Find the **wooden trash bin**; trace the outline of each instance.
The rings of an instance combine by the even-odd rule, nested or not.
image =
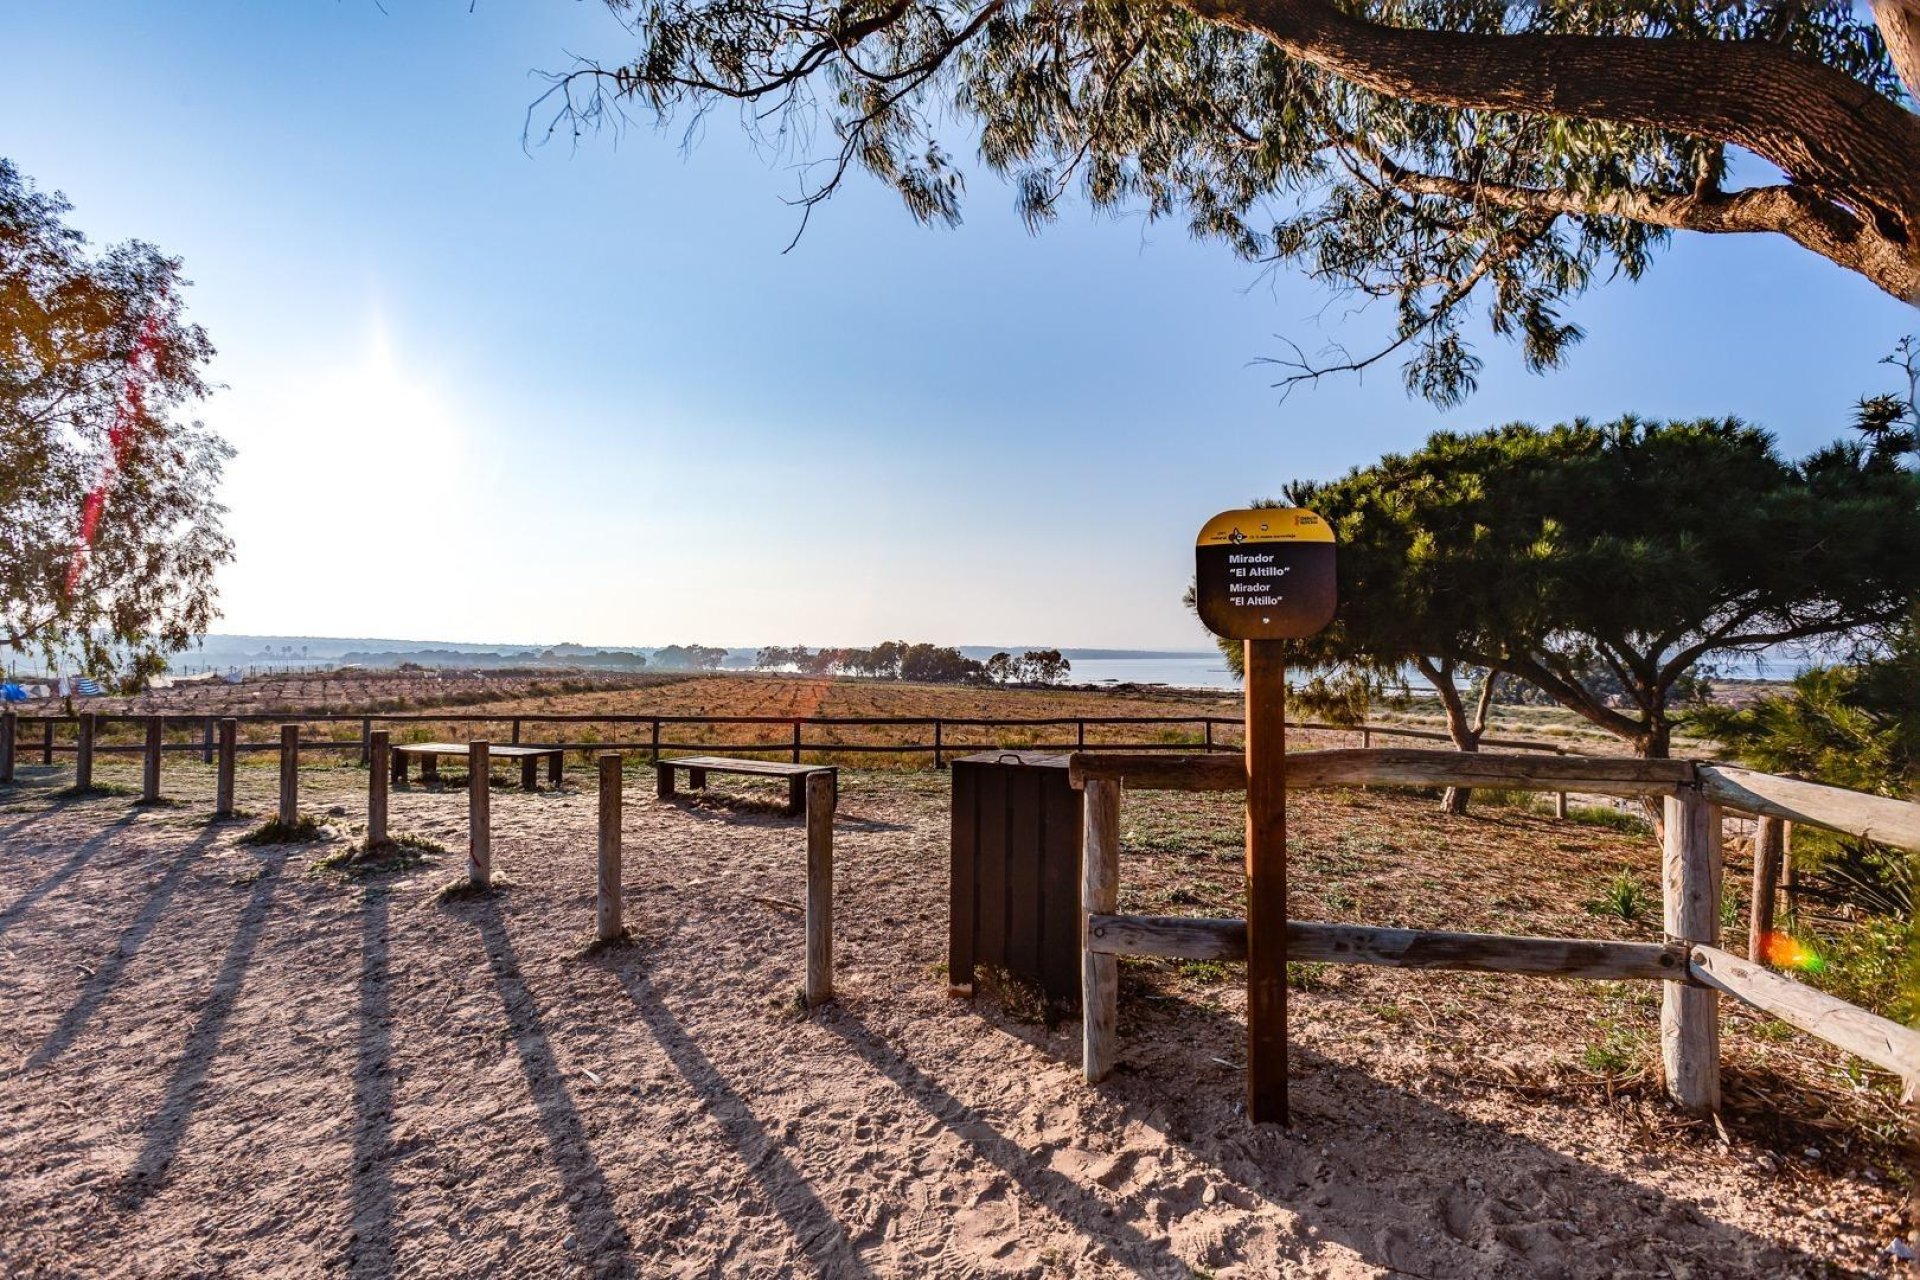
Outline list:
[[[1079,907],[1084,796],[1070,786],[1066,756],[1029,751],[992,751],[952,760],[952,781],[949,982],[959,993],[972,994],[976,966],[993,966],[1038,985],[1052,1013],[1077,1010],[1080,997],[1081,920]]]

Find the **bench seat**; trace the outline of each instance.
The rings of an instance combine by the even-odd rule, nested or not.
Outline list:
[[[707,773],[717,773],[788,779],[789,789],[787,812],[789,816],[804,813],[806,778],[814,773],[826,773],[832,777],[837,801],[837,767],[774,761],[708,756],[661,758],[654,762],[659,799],[671,799],[675,794],[674,770],[686,769],[688,787],[696,790],[705,788]]]

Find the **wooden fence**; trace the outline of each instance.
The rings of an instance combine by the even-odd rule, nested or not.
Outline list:
[[[1920,852],[1920,805],[1719,765],[1673,760],[1475,756],[1455,752],[1362,749],[1298,753],[1287,757],[1288,789],[1383,783],[1586,792],[1658,798],[1664,806],[1663,943],[1521,937],[1286,921],[1285,957],[1292,960],[1663,982],[1661,1042],[1666,1091],[1680,1107],[1702,1115],[1719,1109],[1718,996],[1729,995],[1901,1077],[1910,1101],[1920,1092],[1920,1032],[1865,1011],[1719,948],[1722,808],[1855,835]],[[1140,955],[1207,960],[1242,960],[1249,950],[1246,920],[1117,915],[1121,789],[1245,790],[1245,763],[1232,757],[1075,754],[1069,764],[1072,783],[1086,792],[1083,879],[1083,1068],[1090,1083],[1105,1078],[1117,1057],[1117,956]]]
[[[14,716],[0,725],[0,767],[10,751],[43,764],[81,752],[81,741],[92,734],[97,754],[143,754],[147,744],[129,735],[123,744],[97,740],[112,725],[134,725],[145,734],[158,722],[162,752],[197,752],[212,765],[221,721],[242,725],[352,725],[347,736],[302,735],[300,745],[308,750],[354,750],[364,765],[371,753],[373,729],[388,729],[397,743],[408,725],[506,725],[507,742],[590,752],[601,750],[702,750],[740,754],[783,754],[798,762],[804,754],[915,754],[932,757],[935,768],[946,767],[948,755],[1007,747],[1066,752],[1073,750],[1128,750],[1132,752],[1216,752],[1238,757],[1242,720],[1236,716],[700,716],[617,716],[558,712],[504,716],[482,712],[409,712],[402,714],[255,712],[236,717],[82,712],[76,716]],[[1403,725],[1307,723],[1295,727],[1356,735],[1361,747],[1372,747],[1375,736],[1450,742],[1443,732]],[[684,734],[695,729],[777,729],[779,741],[689,741]],[[1481,747],[1577,754],[1564,743],[1488,736]],[[1180,741],[1100,741],[1100,735],[1121,729],[1180,729]],[[1061,729],[1057,741],[1008,741],[997,729]],[[563,725],[608,725],[615,739],[569,738]],[[279,750],[278,739],[239,740],[234,751]],[[845,730],[867,729],[894,741],[846,741]],[[617,729],[642,731],[622,740]]]

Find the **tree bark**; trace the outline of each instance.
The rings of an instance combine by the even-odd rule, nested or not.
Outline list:
[[[1435,687],[1444,711],[1450,737],[1459,752],[1477,753],[1484,730],[1484,710],[1477,725],[1469,716],[1454,679],[1455,665],[1450,661],[1437,664],[1421,658],[1415,664]],[[1441,811],[1460,816],[1468,811],[1472,789],[1449,786],[1442,792]],[[1483,709],[1490,697],[1492,676],[1489,672],[1488,683],[1483,690],[1481,704]]]
[[[1789,176],[1792,185],[1745,193],[1706,193],[1695,210],[1669,204],[1662,224],[1711,230],[1763,229],[1781,232],[1905,301],[1920,297],[1920,117],[1833,67],[1769,43],[1637,37],[1478,34],[1387,26],[1352,17],[1323,0],[1176,0],[1201,19],[1258,35],[1291,56],[1374,92],[1452,108],[1557,116],[1651,128],[1731,143],[1767,159]],[[1912,56],[1915,0],[1875,0],[1882,33],[1900,33],[1895,59]],[[1734,214],[1754,225],[1724,226]]]

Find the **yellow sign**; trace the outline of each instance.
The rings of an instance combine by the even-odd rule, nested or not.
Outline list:
[[[1262,508],[1223,512],[1206,523],[1197,539],[1197,547],[1250,542],[1302,541],[1331,543],[1335,540],[1330,526],[1316,514],[1308,510],[1293,508]]]
[[[1296,639],[1316,634],[1333,620],[1336,608],[1335,546],[1331,527],[1314,512],[1291,508],[1265,508],[1223,512],[1205,524],[1196,542],[1196,604],[1201,621],[1212,632],[1229,640]]]

